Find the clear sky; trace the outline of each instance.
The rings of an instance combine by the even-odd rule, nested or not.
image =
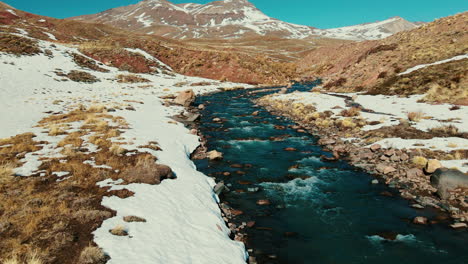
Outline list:
[[[468,11],[468,0],[387,0],[381,1],[375,0],[256,0],[250,1],[269,16],[293,23],[307,25],[322,28],[330,28],[383,20],[393,16],[400,16],[411,21],[433,21],[434,19],[458,13]],[[16,8],[40,15],[62,18],[100,12],[115,7],[136,3],[140,0],[24,0],[0,0]],[[208,0],[173,0],[172,3],[185,3],[189,2],[202,3],[212,2]]]

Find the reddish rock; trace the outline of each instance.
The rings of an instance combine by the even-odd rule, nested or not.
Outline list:
[[[391,166],[385,165],[387,164],[378,164],[376,167],[377,171],[380,173],[386,174],[385,175],[396,171],[396,169]]]
[[[381,149],[383,147],[379,144],[374,144],[370,146],[371,151],[374,152],[375,152]]]
[[[195,100],[195,94],[193,90],[191,89],[184,91],[179,93],[177,97],[175,98],[174,102],[177,104],[182,105],[186,107],[191,105]]]
[[[248,181],[238,181],[239,184],[244,185],[249,185],[253,183],[249,181]]]
[[[424,174],[422,170],[418,168],[413,168],[409,170],[406,173],[407,177],[410,178],[418,178],[423,176]]]
[[[393,149],[389,149],[385,151],[384,154],[385,156],[390,157],[394,155],[395,155],[395,150]]]
[[[270,201],[266,199],[261,199],[263,200],[259,200],[257,201],[257,205],[270,205],[271,203]]]
[[[427,225],[428,223],[428,219],[425,217],[417,216],[419,217],[414,218],[413,221],[414,224],[423,225]]]
[[[256,222],[254,221],[251,221],[247,222],[246,226],[249,228],[251,228],[255,226]]]
[[[290,147],[283,149],[286,151],[297,151],[297,149]]]
[[[244,214],[244,212],[240,210],[231,210],[231,214],[235,216],[238,216]]]

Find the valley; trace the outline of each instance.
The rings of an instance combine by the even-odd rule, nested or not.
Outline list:
[[[346,27],[326,29],[288,23],[266,15],[248,0],[227,0],[201,4],[177,4],[164,0],[145,0],[133,5],[108,9],[100,13],[62,19],[33,14],[0,1],[0,264],[202,263],[466,263],[468,259],[465,248],[468,226],[468,15],[467,11],[425,23],[411,22],[400,17]]]

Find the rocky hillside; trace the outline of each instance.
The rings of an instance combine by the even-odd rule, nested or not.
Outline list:
[[[431,94],[449,93],[458,95],[452,98],[425,98],[429,101],[435,101],[466,102],[466,72],[468,60],[464,56],[468,51],[468,11],[454,16],[443,18],[409,31],[399,33],[382,40],[343,44],[337,47],[322,47],[313,51],[298,63],[300,70],[304,71],[306,76],[324,77],[325,83],[324,88],[328,90],[349,92],[365,90],[382,93],[412,94],[431,91]],[[417,68],[408,72],[413,67]],[[455,91],[464,91],[459,93]]]
[[[133,5],[111,9],[100,13],[72,18],[76,20],[102,23],[125,29],[137,31],[146,34],[163,36],[177,39],[206,38],[234,39],[238,38],[262,36],[276,37],[294,39],[303,39],[309,37],[320,37],[354,40],[380,39],[401,31],[415,28],[417,25],[398,17],[379,22],[347,27],[331,29],[318,29],[308,26],[292,24],[267,16],[247,0],[228,0],[211,2],[203,5],[190,3],[186,4],[174,4],[166,0],[145,0]]]
[[[192,76],[204,77],[213,79],[255,84],[275,84],[286,83],[297,76],[295,64],[281,62],[277,60],[257,54],[250,54],[230,49],[201,47],[164,38],[135,33],[101,24],[84,23],[71,20],[63,20],[40,16],[18,10],[2,3],[0,7],[0,24],[4,26],[2,30],[5,34],[1,34],[0,45],[1,51],[10,51],[14,49],[29,49],[30,45],[24,37],[14,36],[20,31],[24,31],[31,37],[38,39],[53,41],[70,45],[77,45],[83,53],[106,64],[135,73],[149,73],[152,66],[143,56],[136,55],[131,50],[140,49],[159,59],[161,63],[166,64],[176,72]]]

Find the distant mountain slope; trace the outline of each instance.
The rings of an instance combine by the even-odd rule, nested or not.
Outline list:
[[[392,18],[384,21],[348,27],[325,30],[306,26],[293,24],[269,17],[247,0],[231,0],[217,1],[202,5],[190,3],[184,4],[174,4],[166,0],[145,0],[133,5],[115,8],[96,14],[76,17],[72,19],[88,22],[96,22],[110,25],[147,34],[153,34],[178,39],[203,38],[211,38],[232,39],[246,37],[264,36],[294,39],[302,39],[313,36],[318,36],[351,40],[360,40],[379,39],[404,30],[412,29],[418,26],[401,18]]]
[[[14,36],[19,32],[23,32],[32,38],[57,42],[79,46],[81,52],[99,61],[134,73],[151,72],[151,66],[143,57],[134,55],[130,50],[139,49],[145,51],[169,66],[176,72],[186,75],[202,77],[213,79],[255,84],[286,84],[292,79],[298,77],[295,64],[286,62],[281,62],[271,56],[267,57],[258,52],[245,52],[241,48],[231,48],[202,46],[156,36],[152,36],[128,31],[97,23],[85,23],[73,20],[56,19],[37,15],[15,9],[0,2],[0,26],[4,34],[0,34],[0,51],[7,50],[34,50],[23,37],[19,40]],[[308,45],[302,44],[301,49],[306,49]],[[291,44],[291,49],[295,49]]]
[[[445,60],[450,61],[454,58],[464,58],[468,51],[468,11],[454,16],[443,18],[409,31],[402,32],[381,40],[349,43],[333,47],[322,47],[314,50],[298,62],[300,70],[304,71],[306,76],[323,77],[326,82],[324,86],[327,90],[342,91],[360,91],[364,90],[387,94],[404,94],[425,93],[431,90],[434,94],[441,93],[451,94],[450,98],[445,98],[440,101],[463,102],[468,103],[468,83],[467,78],[468,58],[445,64]],[[403,72],[419,65],[416,70],[407,74]],[[439,101],[434,96],[430,101]],[[457,92],[460,98],[456,98]]]
[[[370,23],[352,26],[331,29],[321,30],[316,30],[316,32],[325,37],[334,38],[354,40],[373,40],[385,38],[399,32],[413,29],[419,27],[414,23],[410,22],[400,17],[395,17],[380,22]]]

